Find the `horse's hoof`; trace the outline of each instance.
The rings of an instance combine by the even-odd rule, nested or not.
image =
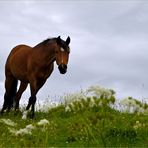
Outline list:
[[[30,120],[31,119],[34,119],[35,115],[35,114],[31,112],[29,115]]]
[[[14,111],[14,115],[17,115],[21,113],[22,112],[18,109],[17,109],[15,110]]]

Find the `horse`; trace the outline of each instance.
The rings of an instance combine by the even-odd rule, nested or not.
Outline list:
[[[30,90],[31,96],[30,96],[26,110],[27,112],[31,106],[31,110],[30,114],[31,118],[34,118],[35,114],[35,110],[36,96],[38,92],[45,83],[53,71],[54,67],[54,63],[56,60],[56,63],[61,74],[65,74],[67,71],[67,66],[69,57],[70,49],[69,45],[70,43],[70,37],[68,36],[66,40],[67,41],[62,40],[59,35],[58,37],[49,38],[45,40],[33,47],[27,46],[29,45],[23,45],[25,44],[18,45],[12,49],[6,61],[5,68],[5,90],[3,108],[2,106],[1,114],[3,114],[5,110],[10,111],[10,109],[14,108],[15,110],[19,110],[19,102],[23,93],[26,89],[29,83],[30,85]],[[18,81],[20,81],[20,85],[18,90],[17,92],[17,87]]]

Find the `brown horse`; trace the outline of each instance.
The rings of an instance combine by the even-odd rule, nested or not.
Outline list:
[[[2,107],[1,113],[3,113],[7,108],[8,112],[13,106],[15,109],[19,109],[19,102],[23,92],[26,90],[28,83],[30,84],[31,98],[30,96],[29,101],[26,110],[28,110],[32,105],[31,112],[31,117],[34,117],[34,110],[36,99],[37,92],[38,92],[40,88],[44,85],[47,79],[51,74],[53,70],[54,66],[54,60],[57,63],[59,70],[61,74],[65,74],[67,70],[67,67],[70,50],[69,44],[70,42],[70,37],[67,38],[66,41],[62,40],[60,37],[48,39],[40,43],[34,47],[32,47],[25,45],[19,45],[12,49],[7,59],[5,67],[5,77],[6,75],[5,84],[5,91],[3,109]],[[17,92],[17,83],[19,79],[20,81],[20,86]]]

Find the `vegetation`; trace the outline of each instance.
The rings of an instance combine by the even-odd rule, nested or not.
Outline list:
[[[2,116],[0,116],[0,126],[1,124],[0,133],[0,137],[1,141],[0,143],[0,147],[148,147],[148,118],[147,111],[148,105],[130,97],[121,101],[117,106],[116,102],[115,93],[113,90],[92,87],[87,90],[87,93],[81,92],[75,95],[69,95],[65,97],[65,102],[58,105],[49,109],[45,112],[41,111],[37,111],[35,119],[22,120],[22,113],[20,112],[15,113],[15,112],[6,113]]]

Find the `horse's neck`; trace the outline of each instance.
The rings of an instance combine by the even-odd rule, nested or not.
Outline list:
[[[46,45],[39,45],[34,48],[34,52],[38,57],[39,55],[40,60],[41,58],[43,62],[49,63],[49,64],[54,62],[55,61],[55,57],[54,46],[53,47],[49,47]]]

